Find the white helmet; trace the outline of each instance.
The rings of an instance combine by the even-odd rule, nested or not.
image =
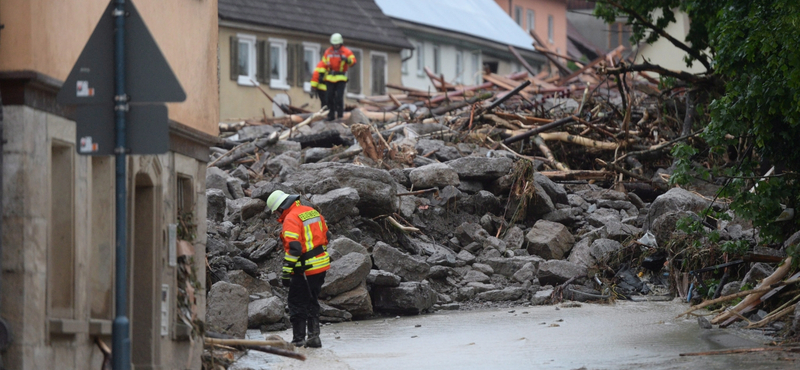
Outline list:
[[[281,205],[289,196],[289,195],[280,190],[275,190],[277,191],[272,192],[268,198],[266,204],[267,202],[267,207],[271,212],[275,212]]]
[[[330,39],[330,43],[333,45],[339,45],[343,44],[343,38],[341,34],[339,33],[333,33]]]

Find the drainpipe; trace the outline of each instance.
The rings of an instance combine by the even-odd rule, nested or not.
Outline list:
[[[509,15],[512,19],[514,18],[513,13],[513,0],[509,0],[508,2],[509,4]]]
[[[11,334],[10,327],[6,321],[0,316],[0,370],[5,370],[2,359],[2,354],[7,348],[11,341]],[[5,142],[3,135],[3,111],[2,98],[0,95],[0,199],[3,199],[3,189],[2,185],[3,179],[3,146]],[[2,273],[2,239],[3,235],[2,228],[2,220],[3,208],[1,200],[0,203],[0,312],[2,312]]]
[[[409,60],[413,58],[415,49],[413,48],[408,50],[410,50],[410,53],[408,57],[404,58],[401,60],[401,64],[404,63]]]

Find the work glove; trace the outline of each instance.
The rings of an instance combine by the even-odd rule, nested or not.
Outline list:
[[[294,267],[292,263],[288,261],[284,261],[282,269],[281,281],[283,286],[285,287],[289,287],[291,283],[291,277]]]
[[[311,99],[315,99],[318,97],[317,90],[319,90],[315,87],[311,87],[310,94]]]

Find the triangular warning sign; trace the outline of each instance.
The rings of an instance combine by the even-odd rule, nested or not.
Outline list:
[[[131,103],[178,102],[186,100],[185,93],[137,10],[132,0],[128,0],[125,24],[126,40],[125,62],[126,76],[126,93]],[[106,104],[114,101],[114,19],[113,12],[116,4],[111,0],[70,73],[57,97],[57,102],[64,105],[83,105]]]

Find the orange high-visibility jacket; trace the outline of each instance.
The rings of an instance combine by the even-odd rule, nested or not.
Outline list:
[[[325,81],[332,82],[339,82],[348,80],[346,73],[349,67],[356,63],[356,59],[352,51],[342,45],[338,51],[331,46],[327,49],[323,55],[322,60],[326,67]]]
[[[317,65],[313,72],[311,81],[310,83],[312,88],[317,88],[318,90],[327,91],[327,86],[324,82],[324,77],[327,72],[326,64],[321,60]]]
[[[316,210],[310,207],[301,205],[299,199],[282,213],[278,221],[283,225],[280,236],[285,250],[285,259],[291,267],[284,267],[285,272],[302,272],[304,266],[306,275],[314,275],[326,271],[330,268],[330,257],[327,251],[328,240],[327,236],[328,228],[323,216]]]

